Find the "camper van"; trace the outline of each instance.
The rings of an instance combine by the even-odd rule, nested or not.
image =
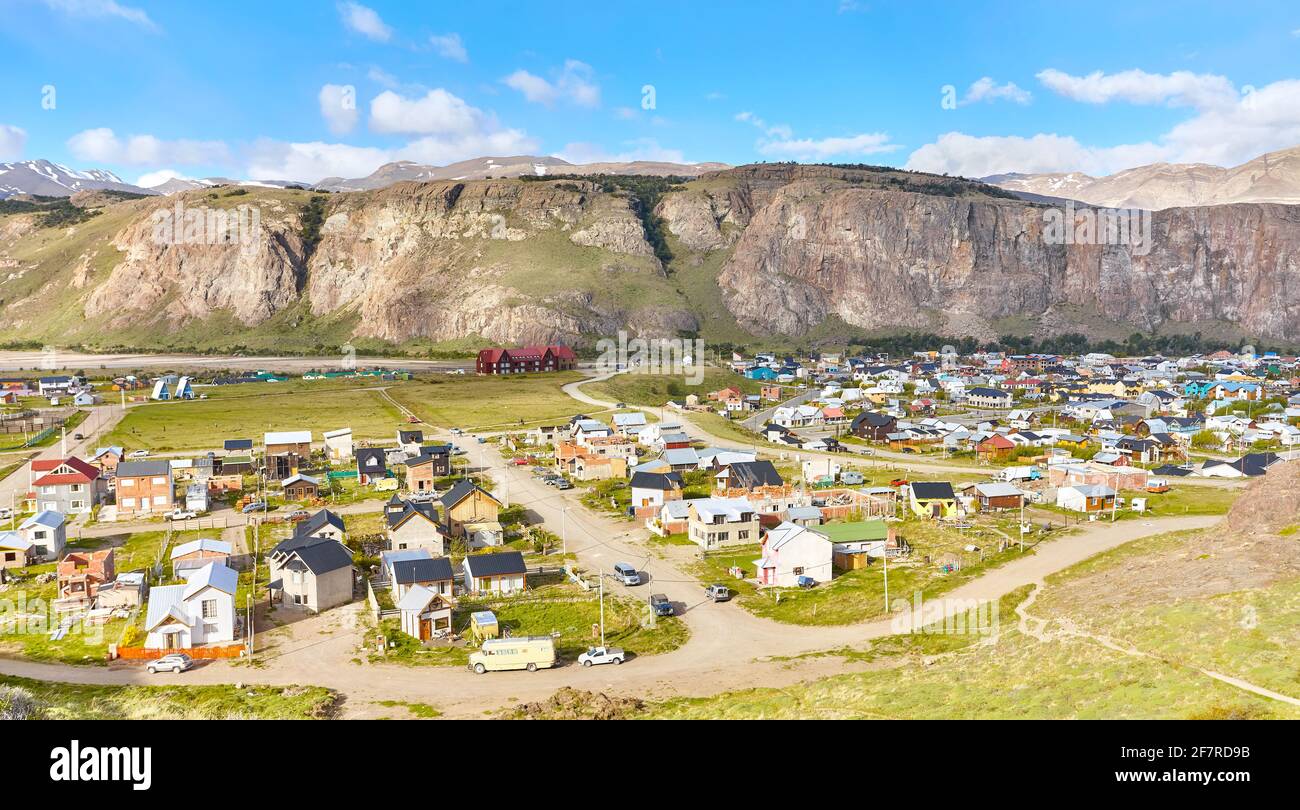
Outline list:
[[[551,636],[529,636],[525,637],[488,639],[484,641],[480,650],[470,654],[468,667],[477,674],[493,671],[516,670],[523,669],[534,671],[539,668],[550,668],[556,664],[556,654],[554,640]]]

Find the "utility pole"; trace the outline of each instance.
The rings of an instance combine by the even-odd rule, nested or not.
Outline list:
[[[605,576],[603,572],[599,574],[599,591],[600,613],[600,634],[601,646],[604,647],[606,642],[605,637],[605,626],[603,600],[604,589],[603,584]]]
[[[884,594],[885,612],[888,614],[890,610],[890,606],[888,586],[888,567],[887,544],[888,540],[886,536],[885,544],[882,548],[882,557],[884,568]]]

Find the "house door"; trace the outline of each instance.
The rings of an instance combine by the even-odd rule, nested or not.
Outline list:
[[[933,503],[930,505],[931,511],[931,517],[936,518],[940,518],[942,515],[942,508],[943,508],[941,503]]]
[[[429,618],[420,618],[419,639],[422,641],[428,641],[432,635],[432,620]]]

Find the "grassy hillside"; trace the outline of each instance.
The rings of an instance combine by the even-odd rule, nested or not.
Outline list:
[[[1300,697],[1300,571],[1294,560],[1295,532],[1275,521],[1248,534],[1217,529],[1157,535],[1105,552],[1048,578],[1041,590],[1022,589],[1000,601],[997,636],[910,635],[883,639],[862,650],[841,651],[848,659],[874,661],[873,671],[846,675],[780,689],[753,689],[709,698],[674,700],[650,708],[652,717],[793,718],[797,717],[856,718],[1147,718],[1300,717],[1300,708],[1227,683],[1209,673],[1243,680],[1258,688]],[[1237,510],[1267,509],[1242,500]]]

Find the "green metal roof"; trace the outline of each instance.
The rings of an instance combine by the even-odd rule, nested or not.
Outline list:
[[[824,535],[833,543],[841,543],[886,540],[888,536],[888,527],[884,520],[870,520],[850,523],[833,523],[810,527],[815,531]]]

